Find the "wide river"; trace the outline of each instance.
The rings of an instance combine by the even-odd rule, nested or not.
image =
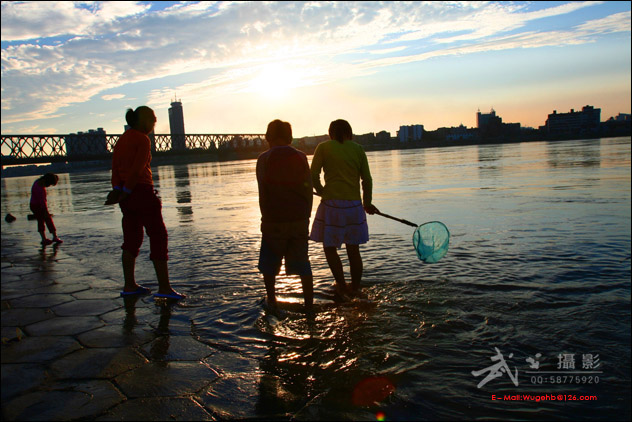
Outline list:
[[[337,305],[330,300],[332,278],[319,244],[310,243],[318,315],[309,319],[299,312],[302,299],[299,279],[282,274],[278,280],[278,298],[290,312],[285,320],[266,315],[263,309],[264,285],[257,268],[260,240],[258,199],[254,160],[154,167],[154,180],[163,202],[163,215],[169,232],[170,270],[173,286],[189,296],[173,309],[173,317],[189,318],[194,336],[220,350],[221,367],[234,374],[234,397],[223,404],[227,416],[238,418],[266,418],[292,414],[298,419],[424,420],[481,419],[630,419],[630,268],[631,262],[630,137],[622,138],[371,152],[367,153],[374,182],[374,204],[385,213],[418,223],[440,220],[451,230],[450,251],[438,264],[423,264],[416,256],[411,239],[414,228],[377,216],[369,216],[370,242],[361,248],[364,264],[364,284],[369,300]],[[58,186],[48,189],[49,207],[62,238],[64,251],[89,265],[105,278],[120,280],[121,214],[119,208],[101,205],[109,189],[109,171],[61,174]],[[30,213],[28,204],[33,177],[2,179],[2,216],[9,212],[21,218]],[[138,282],[156,286],[146,239],[137,266]],[[353,401],[363,395],[380,402],[372,406]],[[39,240],[33,222],[33,246]]]

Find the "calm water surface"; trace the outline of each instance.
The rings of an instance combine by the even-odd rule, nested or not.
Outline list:
[[[279,298],[292,313],[283,321],[264,314],[261,304],[265,291],[256,267],[260,239],[255,160],[155,167],[154,179],[163,201],[163,212],[170,238],[170,270],[175,287],[189,296],[173,310],[173,318],[189,318],[195,337],[221,350],[211,360],[230,374],[231,396],[204,397],[205,403],[223,408],[227,417],[249,418],[294,416],[298,419],[375,419],[380,411],[390,420],[431,419],[630,419],[630,137],[599,140],[461,147],[367,153],[374,181],[374,204],[386,213],[420,223],[439,219],[452,231],[450,252],[437,264],[427,265],[417,260],[412,244],[412,228],[378,216],[369,216],[370,242],[362,247],[368,301],[334,305],[329,299],[333,282],[320,247],[310,244],[318,315],[310,320],[298,312],[302,299],[299,279],[281,274],[278,283]],[[120,210],[101,205],[109,189],[109,172],[62,174],[59,185],[49,190],[49,206],[64,242],[63,249],[113,280],[120,280]],[[29,214],[28,203],[33,177],[2,179],[2,213]],[[363,380],[386,377],[395,391],[375,406],[355,406],[351,399]],[[597,401],[536,402],[492,400],[502,395],[597,395]],[[493,366],[497,347],[519,385],[504,372],[477,389],[488,372],[476,377],[471,373]],[[138,281],[155,286],[146,240],[137,267]],[[532,369],[526,360],[538,354],[539,369]],[[583,378],[570,379],[570,360]],[[595,374],[581,363],[592,355]],[[32,224],[34,248],[39,239]]]

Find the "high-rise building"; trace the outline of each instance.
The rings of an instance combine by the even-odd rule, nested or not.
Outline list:
[[[171,136],[172,140],[172,150],[182,150],[186,149],[184,122],[182,103],[181,101],[175,99],[171,102],[171,106],[168,110]]]
[[[502,123],[502,119],[498,116],[496,114],[495,110],[492,108],[489,114],[480,113],[480,108],[477,113],[477,127],[479,130],[487,127],[491,125],[499,125]]]
[[[502,123],[502,118],[496,115],[496,111],[492,108],[489,114],[480,113],[480,109],[477,113],[477,128],[482,136],[496,136],[501,133]]]
[[[592,106],[587,105],[577,112],[572,108],[569,113],[558,113],[555,109],[552,114],[549,114],[545,125],[548,134],[560,136],[569,135],[583,135],[598,132],[600,125],[600,117],[601,109],[596,109]]]
[[[420,141],[422,138],[424,127],[423,125],[409,125],[407,126],[400,126],[400,130],[396,132],[400,142]]]
[[[100,156],[108,153],[107,148],[106,133],[103,128],[99,128],[96,130],[91,129],[87,133],[79,132],[77,134],[71,133],[65,137],[66,149],[66,154],[68,157],[87,156]]]
[[[514,138],[520,135],[520,123],[503,123],[502,118],[496,114],[495,110],[492,108],[489,114],[482,113],[478,109],[477,116],[477,127],[480,138],[486,139],[504,137]]]

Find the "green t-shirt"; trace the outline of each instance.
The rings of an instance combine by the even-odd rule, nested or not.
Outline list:
[[[352,200],[362,200],[365,207],[372,204],[372,180],[365,151],[360,145],[352,141],[340,142],[333,140],[319,144],[315,151],[311,166],[312,182],[317,193],[325,200],[331,199]],[[321,168],[324,170],[325,187],[321,186],[320,177]],[[360,193],[360,179],[362,179],[362,197]]]

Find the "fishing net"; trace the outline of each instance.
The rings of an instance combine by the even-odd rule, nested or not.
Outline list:
[[[427,263],[436,263],[448,252],[450,234],[446,226],[442,222],[435,221],[420,225],[415,231],[413,235],[413,243],[419,259]]]

